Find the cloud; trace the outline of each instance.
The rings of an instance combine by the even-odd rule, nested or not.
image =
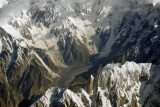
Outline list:
[[[8,4],[8,1],[4,0],[0,0],[0,7],[1,9],[4,5]]]
[[[30,8],[30,6],[31,0],[8,0],[8,4],[6,5],[2,8],[0,8],[0,25],[1,25],[7,22],[8,19],[12,16],[16,16],[20,15],[21,11],[25,9],[26,10]]]
[[[30,8],[31,4],[32,1],[32,3],[34,2],[38,2],[37,6],[43,6],[46,2],[46,5],[48,0],[7,0],[8,2],[9,3],[2,8],[0,8],[0,26],[3,23],[5,23],[9,17],[15,15],[13,16],[18,15],[20,14],[23,9],[28,10]],[[114,8],[115,7],[119,9],[123,9],[124,10],[130,8],[130,5],[136,3],[140,4],[145,3],[147,2],[152,3],[155,5],[158,2],[160,2],[160,0],[98,0],[101,1],[105,1],[105,3],[106,3]],[[77,2],[82,4],[86,2],[94,2],[94,0],[77,0],[79,1],[75,0],[50,0],[53,4],[58,5],[62,7],[64,5],[68,5],[77,3]]]
[[[122,6],[126,7],[127,6],[131,3],[135,3],[142,4],[151,3],[156,4],[154,3],[160,2],[160,0],[109,0],[110,5],[115,6]]]

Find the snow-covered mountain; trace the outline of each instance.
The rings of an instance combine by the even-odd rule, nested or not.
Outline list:
[[[159,39],[160,27],[159,13],[160,7],[158,0],[149,1],[141,0],[83,0],[79,1],[71,0],[66,1],[62,0],[30,0],[26,1],[22,0],[0,0],[0,75],[0,90],[3,89],[2,94],[0,91],[0,106],[17,106],[23,99],[28,100],[33,100],[42,94],[50,87],[55,86],[59,86],[67,89],[72,81],[73,84],[74,77],[80,75],[85,72],[89,71],[84,79],[88,79],[90,74],[94,73],[99,65],[101,64],[105,65],[110,62],[118,62],[133,61],[141,63],[150,63],[159,64],[159,57],[160,53],[159,48],[160,43]],[[72,93],[73,94],[78,97],[78,94]],[[59,90],[54,88],[50,90]],[[5,93],[10,90],[9,94]],[[12,95],[16,95],[13,99]],[[64,90],[58,89],[63,92]]]
[[[79,65],[86,63],[88,63],[89,56],[93,55],[98,54],[98,59],[102,59],[106,58],[107,62],[116,61],[114,62],[120,61],[124,54],[130,60],[134,60],[140,62],[150,62],[157,63],[153,57],[142,59],[138,56],[148,56],[152,49],[150,48],[154,48],[151,44],[158,39],[159,27],[159,21],[158,19],[159,15],[158,10],[159,8],[158,1],[154,1],[154,2],[150,4],[136,1],[126,0],[128,2],[120,3],[124,0],[118,2],[118,1],[113,2],[108,0],[87,0],[77,1],[71,0],[66,2],[62,0],[55,1],[39,0],[31,1],[31,6],[28,10],[24,9],[23,10],[20,14],[16,16],[12,16],[7,22],[2,24],[1,27],[5,29],[6,31],[19,40],[22,47],[26,46],[39,48],[45,50],[46,52],[51,58],[55,64],[59,66],[74,65],[74,64]],[[148,46],[143,46],[147,44],[145,44],[148,41]],[[141,42],[145,39],[146,37],[146,42],[145,42]],[[137,50],[141,50],[140,52],[136,52]],[[1,10],[5,11],[6,9]],[[155,54],[159,53],[154,52]]]
[[[101,72],[99,72],[94,80],[94,86],[92,83],[93,87],[92,92],[91,94],[87,94],[86,90],[81,89],[78,93],[75,93],[67,89],[62,89],[53,87],[49,89],[36,101],[30,106],[32,107],[47,106],[47,107],[51,106],[62,107],[62,106],[69,107],[73,106],[76,107],[92,107],[90,106],[97,107],[113,107],[117,106],[118,107],[122,106],[127,107],[129,106],[134,107],[138,107],[142,106],[149,107],[153,106],[154,107],[158,107],[160,99],[159,100],[160,94],[160,90],[159,92],[160,84],[160,78],[159,65],[153,65],[150,63],[140,63],[138,64],[134,62],[126,62],[126,63],[122,65],[118,63],[119,64],[109,64],[104,67]]]

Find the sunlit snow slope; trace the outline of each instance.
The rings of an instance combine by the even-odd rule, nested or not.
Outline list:
[[[160,90],[159,92],[160,84],[160,74],[159,70],[160,70],[159,65],[153,65],[150,63],[142,63],[138,64],[134,62],[127,62],[123,65],[119,64],[109,64],[104,67],[97,75],[94,81],[93,90],[91,94],[87,94],[82,88],[79,92],[80,93],[75,93],[67,89],[51,88],[46,91],[46,93],[36,101],[32,104],[32,107],[45,106],[55,106],[60,107],[62,106],[69,107],[74,105],[76,107],[85,107],[83,106],[89,107],[93,106],[100,107],[100,106],[105,107],[113,107],[118,106],[116,107],[124,106],[129,107],[127,106],[138,107],[143,106],[148,107],[152,106],[157,107],[159,106],[160,96]]]
[[[22,102],[27,100],[29,103],[46,91],[49,88],[53,86],[58,86],[65,87],[64,82],[68,83],[66,87],[73,81],[74,77],[81,76],[81,73],[86,73],[85,80],[89,79],[89,75],[96,71],[96,70],[100,64],[105,65],[111,62],[118,62],[123,63],[126,61],[134,61],[137,63],[145,63],[160,64],[160,35],[160,5],[158,1],[134,0],[78,0],[80,1],[72,0],[24,0],[0,0],[0,78],[0,102],[1,106],[18,106]],[[82,105],[84,105],[82,99],[79,99]],[[131,97],[128,95],[127,99],[130,101]],[[137,87],[132,89],[139,89],[139,84]],[[124,104],[131,104],[131,101],[126,103]],[[110,102],[113,106],[113,103],[110,99]],[[76,93],[75,97],[79,97]]]

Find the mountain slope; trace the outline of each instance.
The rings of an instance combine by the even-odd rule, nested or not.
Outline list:
[[[34,54],[29,52],[32,50],[33,51],[37,49],[34,49],[21,47],[16,39],[11,36],[11,35],[4,31],[4,29],[0,28],[0,37],[2,48],[1,46],[0,60],[0,64],[1,80],[0,78],[1,87],[0,89],[5,91],[1,91],[3,96],[1,98],[1,103],[3,107],[5,105],[10,106],[17,106],[19,103],[23,98],[27,99],[29,98],[30,99],[34,94],[35,96],[39,95],[39,93],[43,92],[48,88],[50,87],[53,80],[51,79],[59,77],[58,74],[54,73],[57,69],[52,63],[51,67],[52,65],[52,71],[51,68],[49,70],[49,66],[51,65],[46,65],[47,63],[49,64],[51,63],[50,59],[47,55],[43,56],[47,59],[46,62],[44,60],[40,59],[36,52]],[[7,94],[7,90],[12,92]],[[6,96],[8,98],[2,98]],[[9,101],[4,101],[7,100]]]
[[[88,1],[84,4],[85,1],[81,1],[77,2],[71,0],[66,3],[63,1],[40,1],[32,1],[31,6],[29,10],[22,10],[21,15],[11,18],[8,23],[1,25],[5,30],[20,41],[22,46],[27,45],[36,47],[46,51],[56,65],[60,66],[77,65],[81,65],[85,64],[89,62],[89,57],[93,55],[99,55],[95,59],[97,63],[99,61],[105,64],[112,61],[119,62],[121,61],[123,56],[127,57],[126,60],[133,60],[137,62],[147,62],[158,63],[157,56],[160,54],[156,52],[155,47],[159,45],[158,40],[157,42],[159,31],[159,15],[158,11],[160,7],[157,2],[151,3],[142,3],[139,1],[133,1],[127,0],[124,5],[118,5],[118,2],[114,4],[110,1],[106,0],[102,1]],[[151,56],[151,52],[154,53]],[[153,4],[157,3],[157,5]]]
[[[117,15],[120,15],[118,19],[116,19],[116,23],[115,23],[113,18],[114,18],[116,14],[114,14],[108,17],[108,19],[111,18],[110,28],[109,29],[104,31],[102,28],[103,33],[102,31],[100,35],[102,39],[102,44],[99,57],[103,59],[99,61],[102,63],[108,63],[104,61],[113,62],[111,61],[119,62],[123,62],[122,59],[124,56],[126,61],[127,60],[139,62],[146,62],[159,63],[158,53],[156,48],[158,48],[159,44],[158,37],[159,39],[158,33],[159,35],[159,19],[158,21],[159,15],[158,11],[159,9],[159,5],[154,6],[151,4],[134,4],[130,6],[128,10],[118,12]]]
[[[123,65],[119,64],[109,64],[104,67],[101,72],[98,73],[94,81],[93,90],[91,94],[87,94],[82,88],[79,93],[75,93],[67,89],[51,88],[46,91],[40,98],[31,105],[32,107],[45,106],[54,106],[58,107],[63,106],[68,107],[72,106],[79,107],[83,107],[84,105],[87,107],[94,106],[98,107],[101,106],[106,107],[119,106],[117,107],[124,106],[136,106],[134,107],[143,106],[149,107],[152,106],[159,106],[159,101],[160,94],[159,90],[160,86],[159,85],[160,79],[159,66],[157,65],[153,65],[149,63],[143,63],[137,64],[134,62],[127,62]]]
[[[0,62],[1,66],[0,71],[0,84],[1,82],[0,89],[4,92],[0,98],[1,104],[9,106],[17,106],[23,100],[33,100],[46,91],[49,87],[58,86],[63,88],[67,88],[71,87],[71,83],[79,88],[79,84],[74,83],[74,79],[81,79],[86,81],[80,84],[80,88],[85,84],[90,74],[93,74],[97,69],[100,64],[105,65],[110,62],[118,62],[133,61],[141,63],[146,62],[155,64],[159,64],[159,54],[160,56],[159,47],[159,37],[160,29],[159,31],[160,19],[159,21],[160,13],[159,15],[160,6],[157,1],[148,3],[143,0],[140,1],[136,0],[122,0],[118,1],[104,0],[83,0],[79,1],[71,0],[67,1],[61,0],[49,1],[51,0],[34,0],[30,1],[16,0],[8,0],[8,5],[3,6],[0,10]],[[5,93],[10,90],[10,94]],[[15,98],[11,97],[15,94]]]

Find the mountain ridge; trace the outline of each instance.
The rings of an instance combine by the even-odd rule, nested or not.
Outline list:
[[[92,93],[87,93],[85,89],[81,89],[78,93],[75,93],[67,89],[62,89],[53,87],[49,89],[36,101],[30,106],[32,107],[45,106],[54,106],[61,107],[59,106],[70,107],[68,106],[83,107],[83,106],[90,107],[94,106],[98,107],[101,106],[105,107],[120,106],[147,106],[145,107],[154,106],[158,106],[159,104],[159,90],[158,92],[159,86],[159,79],[160,81],[159,74],[160,76],[159,70],[159,66],[157,65],[153,65],[150,63],[143,63],[137,64],[134,62],[125,62],[123,65],[119,64],[109,64],[107,65],[99,72],[94,80],[94,84],[92,84],[93,86]]]
[[[1,63],[0,74],[1,78],[0,80],[1,86],[0,90],[6,92],[10,90],[11,94],[3,93],[1,97],[1,104],[9,106],[18,106],[19,103],[27,100],[31,101],[40,96],[49,88],[54,86],[58,86],[62,88],[69,88],[75,90],[86,85],[87,81],[90,77],[91,74],[94,75],[100,65],[105,65],[112,62],[118,62],[123,63],[126,61],[134,61],[137,63],[148,63],[159,64],[159,54],[160,56],[159,47],[160,43],[159,38],[160,29],[159,31],[160,19],[159,21],[160,13],[159,15],[160,5],[156,2],[146,3],[137,0],[133,1],[129,0],[114,1],[106,0],[89,0],[75,1],[71,0],[67,1],[61,0],[54,1],[42,0],[27,1],[19,0],[8,0],[8,4],[1,8],[0,9],[0,51],[0,65]],[[16,94],[15,99],[10,95],[17,93]],[[23,8],[22,5],[13,6],[16,4],[23,4]]]

